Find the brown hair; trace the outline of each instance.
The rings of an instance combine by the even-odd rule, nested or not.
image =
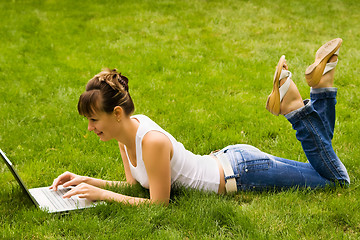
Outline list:
[[[81,94],[78,103],[78,111],[80,115],[86,116],[90,116],[99,111],[103,111],[107,113],[112,113],[116,106],[120,106],[124,110],[127,115],[131,115],[134,111],[134,105],[132,100],[128,91],[128,78],[124,76],[117,72],[117,69],[103,69],[103,71],[96,75],[87,83],[85,92]]]

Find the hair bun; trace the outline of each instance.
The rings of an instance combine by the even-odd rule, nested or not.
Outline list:
[[[117,72],[117,69],[112,69],[106,68],[108,69],[103,69],[103,71],[94,77],[98,77],[99,81],[102,82],[102,81],[107,83],[109,86],[115,90],[120,91],[124,91],[128,92],[128,78],[122,75],[120,74],[122,73]]]
[[[122,75],[121,75],[120,71],[119,74],[116,68],[115,68],[110,72],[113,74],[113,78],[118,80],[117,81],[124,87],[125,91],[129,92],[128,91],[128,78]]]
[[[118,80],[120,84],[124,87],[125,91],[128,91],[128,78],[122,75],[120,74],[122,73],[119,73],[119,77]]]

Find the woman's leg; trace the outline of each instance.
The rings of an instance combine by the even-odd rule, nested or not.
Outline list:
[[[335,121],[335,106],[337,102],[336,99],[337,92],[337,88],[333,88],[335,68],[322,76],[318,84],[312,87],[310,93],[310,98],[314,108],[318,113],[324,124],[330,138],[332,139],[333,137]],[[337,55],[333,55],[328,62],[337,64],[338,59]]]
[[[306,105],[305,106],[286,115],[285,116],[292,125],[294,130],[296,130],[296,138],[300,141],[309,162],[316,171],[323,177],[331,181],[338,182],[345,185],[351,183],[345,167],[335,153],[332,146],[331,139],[325,126],[317,111],[314,108],[310,101],[305,100]]]
[[[335,181],[346,186],[350,181],[348,175],[344,166],[336,155],[331,144],[331,140],[326,131],[323,122],[309,100],[306,100],[304,106],[285,115],[292,124],[294,129],[297,131],[296,136],[301,143],[304,151],[310,163],[298,162],[273,156],[263,152],[252,146],[246,145],[237,145],[229,146],[220,151],[215,154],[225,154],[232,166],[234,172],[234,176],[226,176],[226,178],[236,177],[238,190],[260,190],[278,188],[301,187],[308,187],[313,188],[324,187],[328,185],[334,185]]]
[[[289,114],[285,116],[293,123],[293,127],[297,132],[297,137],[302,144],[305,153],[309,161],[320,174],[328,179],[345,184],[351,183],[345,167],[335,153],[331,142],[333,137],[335,121],[335,110],[337,89],[333,88],[335,69],[338,59],[337,55],[339,51],[339,48],[329,59],[326,65],[333,65],[321,75],[316,85],[312,85],[310,96],[311,96],[311,103],[312,107],[308,106],[304,106],[304,111],[295,111],[294,114]],[[342,41],[338,41],[337,47],[340,47]],[[317,53],[323,48],[323,45]]]
[[[234,172],[234,176],[236,179],[238,190],[259,190],[280,189],[284,189],[292,187],[308,188],[320,188],[329,185],[334,185],[334,183],[321,176],[309,163],[298,162],[277,157],[267,154],[250,145],[239,144],[226,147],[215,155],[224,153],[232,166]]]
[[[312,105],[319,115],[325,127],[327,134],[332,141],[333,138],[335,122],[335,106],[337,102],[336,98],[337,92],[337,88],[334,88],[330,87],[328,88],[322,88],[316,89],[312,88],[310,92],[310,97]]]
[[[290,79],[291,83],[290,86],[280,104],[280,114],[284,115],[292,124],[293,128],[297,131],[296,136],[301,143],[304,151],[310,164],[321,177],[334,182],[339,182],[343,184],[348,184],[350,181],[345,167],[335,153],[332,146],[331,141],[332,135],[329,134],[329,127],[325,125],[318,113],[314,108],[310,101],[304,101],[305,107],[300,95],[294,83]],[[320,81],[318,85],[322,88],[325,83],[328,85],[329,81],[325,82]],[[283,83],[281,81],[287,81],[287,79],[280,80],[280,89]],[[327,108],[335,110],[335,103],[333,107]],[[283,69],[287,69],[286,63],[284,64]],[[336,103],[336,99],[331,102]]]

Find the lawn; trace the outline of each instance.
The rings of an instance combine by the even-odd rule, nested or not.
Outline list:
[[[309,88],[304,79],[304,71],[313,61],[316,50],[328,40],[338,37],[343,39],[334,85],[339,88],[336,127],[333,142],[336,152],[347,168],[351,179],[350,187],[314,191],[294,189],[280,192],[241,192],[229,197],[183,189],[174,189],[169,207],[143,205],[135,207],[114,203],[64,215],[48,214],[35,208],[23,193],[4,164],[0,162],[0,238],[9,239],[332,239],[360,239],[359,167],[360,151],[359,111],[360,22],[360,3],[354,0],[312,1],[257,0],[253,1],[222,0],[102,1],[59,1],[1,0],[0,5],[1,20],[0,29],[0,148],[6,152],[29,188],[50,185],[55,177],[67,170],[83,175],[112,180],[126,180],[116,141],[100,142],[96,135],[87,131],[87,120],[77,114],[77,101],[87,81],[104,67],[116,68],[129,78],[130,92],[135,104],[136,114],[145,114],[157,122],[194,153],[203,154],[236,143],[250,144],[273,155],[305,162],[306,158],[291,126],[285,118],[272,116],[265,108],[266,97],[271,91],[274,68],[280,56],[285,54],[295,81],[304,99],[309,97]],[[118,188],[113,190],[131,195],[147,197],[149,192],[139,186],[129,188]]]

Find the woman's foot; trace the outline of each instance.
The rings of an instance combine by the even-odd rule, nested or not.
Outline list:
[[[313,88],[323,88],[332,87],[334,82],[335,67],[328,72],[323,75],[322,76],[318,84],[312,87]],[[328,63],[333,63],[337,62],[338,58],[338,56],[337,55],[333,55],[329,60]]]
[[[294,82],[291,80],[290,86],[288,91],[285,95],[283,99],[280,104],[280,113],[281,115],[285,115],[304,106],[304,104],[301,96]],[[283,80],[280,81],[280,85],[281,87],[282,83]]]
[[[288,70],[288,67],[286,63],[285,56],[282,56],[280,59],[276,68],[273,84],[273,91],[269,96],[267,102],[266,107],[268,111],[275,115],[280,115],[278,114],[284,115],[289,113],[304,106],[301,96],[295,84],[291,79],[291,74]]]
[[[311,87],[315,87],[319,84],[321,80],[323,75],[327,75],[325,74],[331,69],[335,68],[337,58],[334,59],[333,57],[338,55],[338,52],[340,47],[342,43],[342,39],[340,38],[336,38],[326,43],[320,47],[317,51],[315,55],[315,59],[314,63],[309,66],[306,70],[305,73],[305,77],[309,86]],[[332,62],[334,64],[328,64]],[[333,72],[332,75],[333,77]],[[328,75],[329,76],[332,74]]]

